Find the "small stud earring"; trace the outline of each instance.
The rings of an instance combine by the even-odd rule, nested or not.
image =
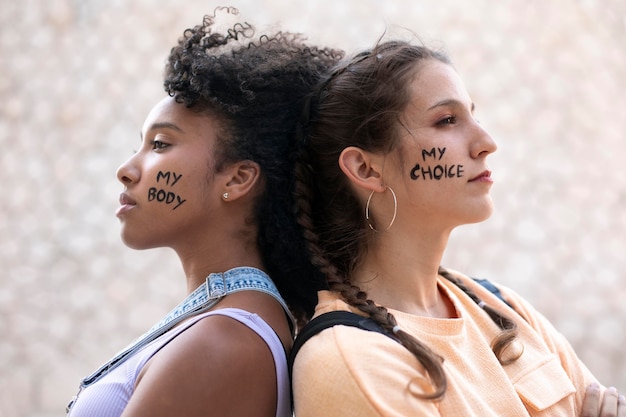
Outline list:
[[[229,194],[228,192],[224,192],[222,196],[224,200],[227,200],[229,198]]]

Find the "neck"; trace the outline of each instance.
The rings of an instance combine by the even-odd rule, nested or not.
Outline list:
[[[233,241],[223,240],[218,244],[212,243],[204,245],[198,245],[186,251],[178,250],[176,251],[181,261],[186,278],[187,284],[187,293],[193,292],[198,286],[204,282],[206,278],[210,273],[223,272],[236,267],[247,266],[265,270],[259,251],[253,243],[247,244],[239,240]]]
[[[392,230],[377,234],[369,247],[365,259],[353,273],[353,280],[363,290],[367,292],[369,298],[386,307],[416,315],[438,317],[449,317],[452,313],[449,303],[441,296],[437,283],[438,271],[449,236],[449,232],[436,234],[427,237],[425,233],[420,233],[420,239],[408,236],[403,236],[399,230]]]

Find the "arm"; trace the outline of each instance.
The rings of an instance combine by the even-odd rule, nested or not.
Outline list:
[[[549,320],[540,313],[529,303],[515,292],[508,288],[504,287],[500,287],[502,292],[507,300],[512,304],[514,308],[524,319],[523,325],[527,323],[536,332],[541,336],[548,349],[557,355],[563,367],[570,376],[577,387],[583,387],[580,391],[581,397],[588,385],[598,381],[579,358],[571,345],[567,340],[553,325]]]
[[[151,417],[170,416],[189,417],[212,416],[274,416],[276,411],[276,374],[271,353],[264,341],[255,333],[244,325],[230,318],[221,316],[212,316],[201,320],[179,335],[154,356],[145,366],[136,384],[134,392],[122,416],[127,417]]]
[[[490,292],[467,277],[455,271],[455,274],[463,280],[465,285],[473,291],[482,299],[502,313],[515,320],[520,327],[520,332],[531,332],[540,338],[541,344],[557,357],[561,366],[575,387],[575,408],[577,416],[586,417],[626,417],[626,399],[613,388],[606,389],[598,384],[597,380],[580,360],[571,345],[559,331],[540,313],[535,310],[533,306],[511,289],[498,285],[504,297],[514,310],[513,311]]]
[[[600,385],[595,377],[578,357],[572,346],[560,332],[554,327],[550,321],[532,307],[528,302],[513,291],[505,287],[502,291],[506,298],[520,314],[529,325],[540,335],[550,351],[557,355],[562,366],[569,376],[576,389],[576,403],[581,411],[580,415],[585,417],[622,416],[622,414],[610,414],[608,410],[617,407],[618,394],[610,392]],[[615,402],[611,401],[614,396]],[[624,409],[621,413],[626,413]]]

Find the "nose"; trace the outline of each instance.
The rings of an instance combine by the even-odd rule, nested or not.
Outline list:
[[[118,180],[123,184],[127,186],[132,183],[136,183],[140,177],[140,172],[136,165],[135,160],[137,153],[127,160],[117,169],[116,174]]]
[[[488,155],[496,151],[497,149],[497,144],[488,132],[477,122],[475,122],[476,133],[475,134],[475,139],[472,145],[471,152],[472,158],[486,157]]]

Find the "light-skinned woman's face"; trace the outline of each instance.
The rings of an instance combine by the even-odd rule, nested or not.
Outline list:
[[[402,168],[395,171],[386,181],[397,191],[400,208],[399,215],[403,215],[404,221],[445,228],[481,221],[489,217],[492,211],[492,203],[489,193],[493,181],[487,163],[487,156],[496,150],[496,144],[474,117],[474,105],[462,81],[455,70],[449,65],[433,59],[422,63],[417,68],[417,75],[409,86],[411,99],[402,116],[403,125],[400,129],[400,145],[395,156],[401,163],[393,165]]]

